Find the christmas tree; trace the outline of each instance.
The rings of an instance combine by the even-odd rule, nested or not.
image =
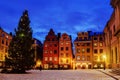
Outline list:
[[[12,40],[9,46],[8,55],[6,58],[6,66],[10,66],[11,67],[13,72],[18,73],[23,73],[27,70],[32,68],[34,65],[34,52],[32,48],[33,39],[32,38],[32,29],[30,27],[30,22],[28,14],[28,12],[26,9],[23,13],[23,14],[20,19],[18,26],[17,30],[16,28],[15,31],[15,35],[14,35]]]

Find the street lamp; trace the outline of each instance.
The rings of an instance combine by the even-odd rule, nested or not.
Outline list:
[[[103,55],[104,63],[104,71],[106,68],[105,61],[106,57],[107,56]]]

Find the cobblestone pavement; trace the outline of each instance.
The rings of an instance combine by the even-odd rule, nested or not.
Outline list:
[[[115,79],[99,71],[95,70],[41,70],[43,71],[35,70],[30,70],[29,72],[28,70],[28,74],[1,74],[0,72],[0,80],[115,80]]]

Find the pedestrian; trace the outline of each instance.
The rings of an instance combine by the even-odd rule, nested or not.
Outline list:
[[[42,66],[40,64],[39,70],[41,71],[42,70]]]

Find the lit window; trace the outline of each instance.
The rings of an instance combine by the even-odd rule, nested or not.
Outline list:
[[[98,46],[97,45],[97,43],[94,43],[94,47]]]
[[[52,51],[49,52],[52,53]]]
[[[66,42],[67,45],[70,43]]]
[[[90,61],[90,56],[87,56],[87,61]]]
[[[48,47],[47,43],[46,45],[45,43],[45,47]]]
[[[80,49],[77,49],[77,53],[80,53]]]
[[[49,60],[52,61],[52,57],[50,57]]]
[[[5,37],[8,39],[8,36]]]
[[[63,45],[63,42],[61,42],[61,45]]]
[[[86,52],[85,51],[84,47],[82,50],[82,53]]]
[[[101,43],[100,41],[100,47],[104,46],[103,45],[102,41]]]
[[[60,62],[63,63],[63,62],[62,58]]]
[[[54,61],[57,61],[57,57],[54,57]]]
[[[77,56],[77,60],[80,60],[80,56]]]
[[[69,63],[69,60],[67,58],[66,63]]]
[[[48,53],[48,51],[43,52],[46,53]]]
[[[48,61],[48,57],[45,57],[45,61]]]
[[[103,61],[103,56],[100,56],[100,60]]]
[[[98,56],[94,56],[94,59],[95,61],[98,60]]]
[[[82,60],[84,61],[85,60],[85,56],[82,56]]]

